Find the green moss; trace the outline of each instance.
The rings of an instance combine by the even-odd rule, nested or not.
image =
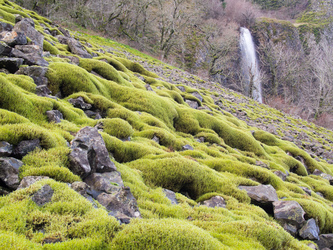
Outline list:
[[[112,249],[146,249],[152,247],[160,249],[223,249],[223,245],[208,233],[198,227],[194,226],[183,220],[181,221],[173,219],[165,219],[163,220],[137,220],[132,222],[131,226],[128,226],[116,236],[112,243]],[[133,239],[137,239],[134,242]]]
[[[44,40],[43,43],[43,50],[46,51],[50,52],[52,55],[56,55],[60,54],[60,51],[54,46],[50,43],[48,41]]]
[[[141,65],[139,63],[133,62],[124,58],[122,58],[116,57],[115,59],[121,63],[128,69],[131,71],[138,73],[141,73],[139,74],[147,76],[149,77],[158,78],[158,77],[159,76],[154,73],[148,71]]]
[[[119,118],[115,118],[111,119],[104,119],[100,121],[103,123],[103,131],[108,134],[112,136],[114,136],[120,139],[128,138],[129,137],[133,134],[133,130],[131,125],[126,121],[123,120]]]

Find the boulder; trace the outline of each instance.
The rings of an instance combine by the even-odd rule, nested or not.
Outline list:
[[[0,184],[3,183],[5,187],[11,190],[16,190],[20,184],[19,179],[18,172],[19,174],[19,169],[23,164],[24,163],[14,158],[0,158]]]
[[[8,45],[12,47],[13,47],[16,45],[23,45],[27,44],[27,39],[23,32],[9,31],[4,31],[0,33],[0,40],[4,42]]]
[[[303,227],[299,230],[299,234],[301,238],[308,240],[319,240],[319,228],[316,222],[312,217],[311,219],[309,219]]]
[[[36,182],[41,180],[48,179],[50,178],[46,176],[27,176],[25,177],[24,177],[20,183],[19,187],[17,188],[18,190],[21,189],[26,188],[30,186]]]
[[[226,203],[224,199],[222,198],[224,197],[218,196],[214,196],[209,199],[199,203],[201,204],[199,205],[202,205],[213,208],[218,207],[222,208],[226,208]]]
[[[78,41],[74,39],[69,39],[67,40],[67,44],[69,48],[69,49],[72,53],[77,55],[83,58],[92,58],[93,56],[88,53],[82,44]]]
[[[329,181],[332,186],[333,184],[333,177],[331,175],[324,173],[321,171],[317,169],[315,169],[313,173],[313,175],[321,176],[323,178]]]
[[[108,193],[118,192],[124,186],[123,182],[121,178],[121,174],[117,171],[112,171],[114,172],[98,173],[94,173],[90,175],[86,178],[84,180],[90,187],[92,196],[96,199],[99,194],[103,192]]]
[[[83,97],[80,96],[80,97],[73,99],[72,98],[68,99],[68,103],[69,101],[74,107],[84,110],[88,110],[92,108],[92,105],[88,103],[85,102],[83,98]]]
[[[248,195],[251,199],[253,203],[260,206],[261,205],[270,205],[274,202],[278,201],[278,197],[275,189],[270,185],[260,185],[258,186],[239,186],[238,188],[246,191]]]
[[[54,192],[52,189],[49,185],[45,185],[33,195],[31,199],[39,206],[43,206],[51,201]]]
[[[14,28],[13,27],[11,24],[3,22],[0,22],[0,32],[6,31],[10,31]]]
[[[282,223],[287,223],[296,226],[298,229],[302,226],[305,221],[304,217],[305,213],[303,209],[299,204],[298,202],[294,201],[286,201],[282,200],[280,201],[276,201],[273,203],[274,209],[274,218]]]
[[[176,197],[175,192],[172,191],[167,189],[163,189],[163,192],[167,198],[171,201],[171,204],[176,205],[178,204],[178,201]]]
[[[30,66],[26,67],[22,67],[14,74],[20,74],[30,76],[34,81],[37,86],[46,85],[46,87],[48,83],[48,79],[45,76],[48,70],[48,68],[47,67],[33,66]]]
[[[13,155],[15,158],[22,159],[24,156],[33,151],[37,148],[40,148],[41,150],[40,141],[39,139],[34,139],[32,140],[24,140],[19,143],[15,148],[13,152]]]
[[[0,141],[0,157],[7,157],[11,155],[13,150],[13,145],[12,145],[5,141]]]
[[[4,42],[5,41],[0,41],[0,56],[4,56],[9,57],[11,56],[12,47],[11,47]]]
[[[16,58],[0,57],[0,68],[3,68],[7,70],[11,73],[15,73],[23,63],[25,61],[21,58]]]
[[[190,107],[194,109],[198,109],[199,105],[200,106],[198,102],[196,101],[191,100],[187,99],[185,99],[185,101]]]
[[[333,234],[322,234],[320,235],[319,236],[319,240],[315,241],[315,242],[318,246],[320,250],[323,249],[327,248],[328,249],[332,249],[333,247]]]
[[[72,172],[84,178],[88,176],[89,174],[97,172],[100,173],[116,171],[116,168],[113,162],[111,162],[109,155],[102,137],[98,132],[96,128],[89,127],[85,127],[79,131],[74,139],[71,143],[72,151],[69,156],[70,164],[70,168]]]
[[[141,218],[140,212],[138,208],[136,200],[132,194],[129,187],[122,187],[119,191],[112,194],[102,193],[98,195],[97,200],[101,205],[105,206],[108,211],[110,211],[109,215],[113,216],[118,219],[122,223],[126,224],[130,222],[130,218]]]
[[[34,21],[32,19],[28,18],[23,18],[20,22],[16,23],[12,31],[24,33],[26,35],[25,36],[29,37],[31,41],[33,44],[38,46],[41,51],[43,50],[43,46],[44,36],[35,29]]]
[[[49,110],[51,111],[46,111],[46,114],[48,118],[49,122],[60,123],[63,118],[63,114],[58,110]]]
[[[36,53],[30,53],[26,54],[19,50],[15,48],[12,51],[12,56],[19,58],[23,58],[24,59],[24,63],[28,65],[34,65],[43,66],[45,67],[49,65],[49,64],[40,54]]]

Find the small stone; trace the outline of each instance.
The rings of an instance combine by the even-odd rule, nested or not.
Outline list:
[[[18,190],[21,189],[26,188],[37,182],[41,180],[48,179],[50,178],[46,176],[27,176],[25,177],[24,177],[20,183],[19,187],[17,188]]]
[[[301,189],[309,195],[311,196],[311,192],[312,192],[309,188],[300,186]]]
[[[333,184],[333,177],[331,175],[324,173],[321,171],[317,169],[315,169],[313,173],[313,175],[321,176],[323,178],[329,181],[332,186]]]
[[[32,196],[32,200],[39,206],[43,206],[51,201],[54,192],[52,189],[49,185],[45,185]]]
[[[14,158],[0,158],[0,184],[2,183],[8,188],[11,190],[16,190],[20,183],[19,180],[18,172],[19,174],[19,169],[23,164],[24,163]]]
[[[83,110],[88,110],[92,108],[92,105],[88,103],[85,102],[83,98],[84,97],[79,97],[75,99],[68,99],[68,103],[69,101],[74,107],[79,108]]]
[[[16,58],[0,57],[0,68],[3,68],[7,70],[11,73],[15,73],[24,62],[25,61],[21,58]]]
[[[319,240],[318,240],[314,242],[318,245],[319,249],[324,250],[325,248],[330,249],[332,249],[333,247],[333,234],[322,234],[320,235],[319,236]]]
[[[312,218],[310,219],[309,219],[303,227],[299,230],[299,234],[301,238],[309,240],[319,240],[319,228],[314,219]]]
[[[167,198],[171,201],[171,204],[176,205],[178,204],[178,201],[176,197],[175,192],[172,191],[167,189],[163,189],[163,192]]]
[[[0,141],[0,157],[7,157],[11,155],[13,150],[13,145],[12,145],[5,141]]]
[[[147,90],[148,91],[153,91],[154,93],[154,91],[150,85],[148,84],[146,84],[145,87]]]
[[[160,142],[160,140],[155,134],[152,139],[154,141],[159,144]]]
[[[76,181],[71,184],[71,188],[78,193],[83,196],[85,197],[89,196],[87,194],[87,190],[90,188],[89,185],[84,182],[82,182]]]
[[[63,118],[63,114],[58,110],[49,110],[51,111],[46,111],[46,114],[48,118],[49,122],[60,123]]]
[[[193,150],[195,149],[191,146],[187,144],[187,145],[182,146],[182,150],[184,151],[189,150]]]
[[[278,176],[278,177],[284,181],[286,181],[287,175],[281,171],[275,171],[274,174]]]
[[[200,92],[192,92],[191,94],[195,97],[200,100],[201,103],[203,101],[203,97],[198,93]]]
[[[40,142],[40,140],[39,139],[35,139],[33,140],[24,140],[19,143],[15,148],[13,152],[13,155],[15,158],[22,159],[24,156],[33,151],[37,148],[41,149]]]
[[[190,107],[194,109],[198,109],[199,105],[200,106],[198,102],[196,101],[191,100],[187,99],[185,99],[185,101]]]
[[[302,225],[305,221],[304,217],[305,213],[303,209],[299,204],[298,202],[294,201],[289,201],[279,200],[281,201],[276,201],[273,203],[274,209],[274,218],[282,222],[294,225],[298,228]]]
[[[186,91],[185,87],[181,86],[177,86],[178,89],[183,92],[187,92]]]
[[[218,208],[226,208],[226,203],[224,199],[222,198],[224,197],[218,196],[214,196],[209,199],[199,203],[201,204],[199,205],[202,205],[213,208],[217,207]]]
[[[46,85],[39,85],[41,86],[37,86],[36,89],[36,95],[40,96],[45,97],[49,96],[52,92],[50,90]]]
[[[294,225],[290,225],[292,224],[285,223],[283,226],[284,229],[288,232],[294,237],[298,236],[297,235],[297,231],[298,233],[297,227]]]

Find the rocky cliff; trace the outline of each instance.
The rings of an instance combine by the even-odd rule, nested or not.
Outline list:
[[[104,38],[70,31],[55,25],[51,21],[6,0],[0,0],[1,17],[0,130],[0,249],[272,249],[313,249],[317,245],[320,249],[333,247],[333,176],[333,132],[290,116],[229,90],[161,62],[128,47]]]

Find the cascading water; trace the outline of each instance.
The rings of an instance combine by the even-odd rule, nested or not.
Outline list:
[[[261,82],[260,83],[259,67],[255,49],[255,45],[252,38],[250,31],[246,28],[240,27],[240,47],[241,53],[242,71],[246,84],[246,90],[247,94],[257,101],[262,103]]]

